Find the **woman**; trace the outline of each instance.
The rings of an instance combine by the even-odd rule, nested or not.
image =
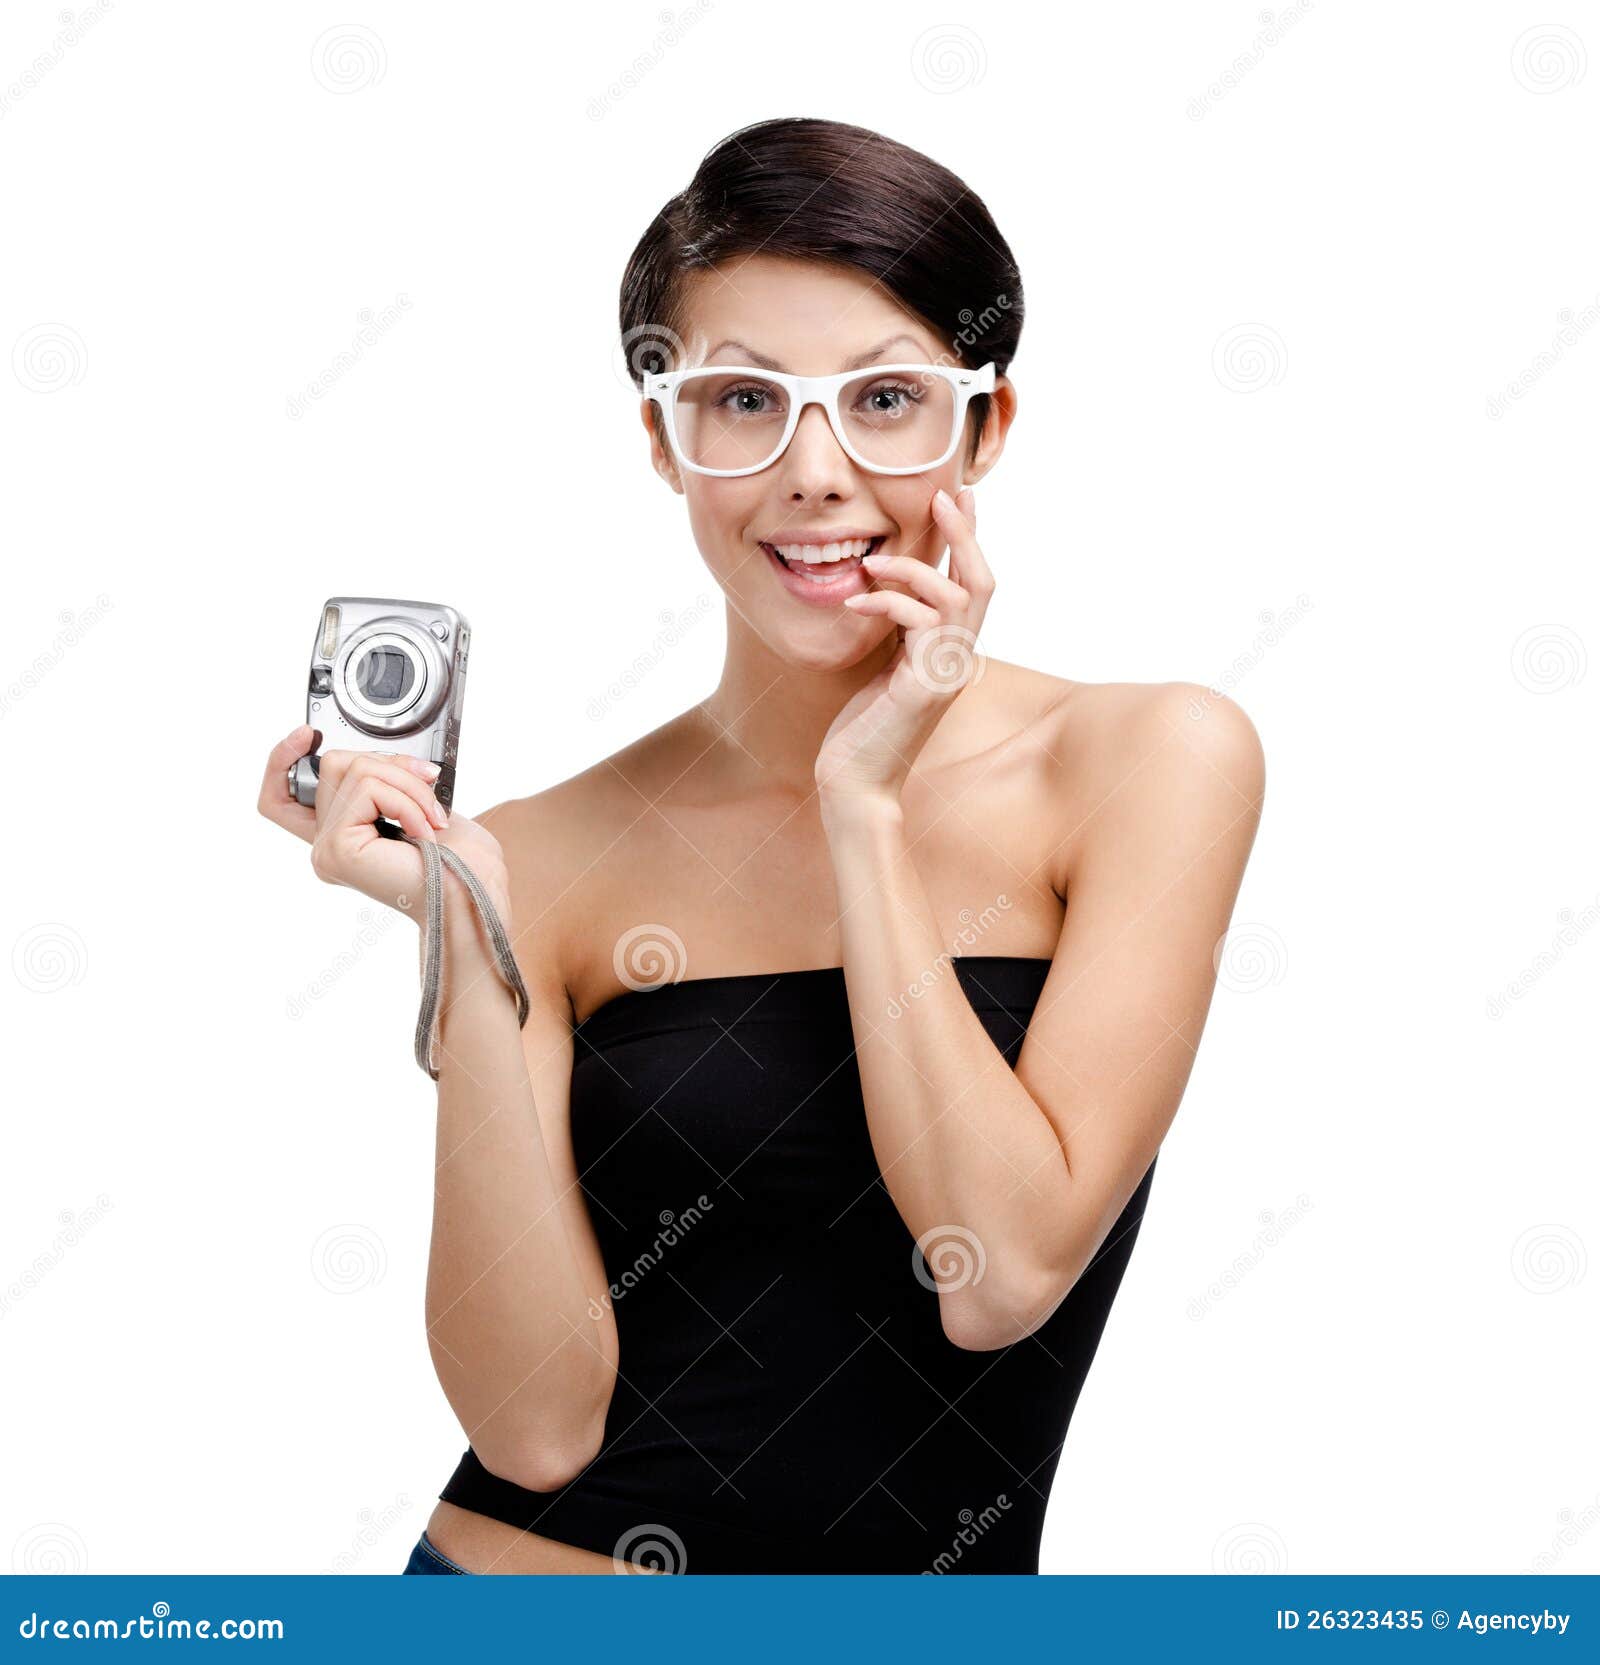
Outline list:
[[[971,490],[999,462],[1018,404],[1008,374],[1024,312],[1013,258],[982,203],[942,166],[878,134],[832,122],[786,118],[744,129],[717,146],[637,244],[622,285],[621,318],[656,473],[685,500],[696,544],[727,600],[726,664],[709,697],[580,775],[471,819],[441,816],[422,767],[371,754],[327,753],[315,812],[285,801],[284,768],[317,738],[300,728],[268,758],[262,810],[310,841],[316,873],[398,906],[419,891],[417,850],[374,833],[379,814],[452,846],[479,875],[509,924],[533,1009],[523,1030],[460,881],[447,875],[435,1213],[426,1298],[430,1347],[442,1387],[470,1439],[407,1572],[1036,1571],[1044,1509],[1065,1431],[1134,1242],[1160,1147],[1188,1079],[1260,808],[1264,767],[1255,730],[1236,704],[1189,684],[1088,684],[984,657],[974,645],[995,589]]]

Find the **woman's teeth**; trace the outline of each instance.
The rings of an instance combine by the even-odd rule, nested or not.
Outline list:
[[[815,582],[822,582],[836,576],[839,563],[848,561],[857,562],[883,540],[877,537],[825,544],[768,544],[789,569]],[[819,566],[830,570],[813,572],[805,569]]]

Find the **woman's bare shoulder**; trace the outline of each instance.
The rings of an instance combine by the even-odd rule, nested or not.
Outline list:
[[[1133,682],[1073,683],[1071,696],[1056,710],[1062,736],[1076,738],[1103,761],[1107,753],[1121,759],[1124,768],[1140,762],[1155,750],[1183,749],[1192,753],[1232,753],[1253,748],[1259,739],[1247,713],[1231,697],[1194,682],[1178,680],[1155,683]]]
[[[1251,821],[1260,816],[1266,770],[1261,740],[1249,716],[1232,698],[1197,683],[1172,682],[1076,684],[1070,697],[1052,714],[1058,812],[1071,834],[1061,842],[1059,880],[1064,886],[1098,848],[1120,862],[1138,829],[1166,828],[1169,833],[1215,815],[1222,821]]]

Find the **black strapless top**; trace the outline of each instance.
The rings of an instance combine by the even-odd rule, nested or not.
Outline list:
[[[1065,1433],[1138,1233],[1154,1161],[1090,1266],[1044,1326],[1001,1351],[962,1351],[943,1335],[932,1274],[884,1187],[870,1143],[842,967],[696,978],[611,998],[576,1028],[570,1121],[577,1168],[606,1265],[619,1341],[619,1370],[600,1451],[583,1473],[553,1492],[530,1491],[489,1473],[470,1448],[441,1494],[443,1500],[563,1542],[685,1572],[1036,1572],[1046,1503]],[[987,1032],[1014,1069],[1049,960],[965,955],[950,963]]]

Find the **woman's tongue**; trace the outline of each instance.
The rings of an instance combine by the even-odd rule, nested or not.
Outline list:
[[[784,562],[789,570],[815,582],[823,582],[847,572],[861,568],[861,557],[853,555],[826,562],[809,563],[799,560],[791,560]]]

